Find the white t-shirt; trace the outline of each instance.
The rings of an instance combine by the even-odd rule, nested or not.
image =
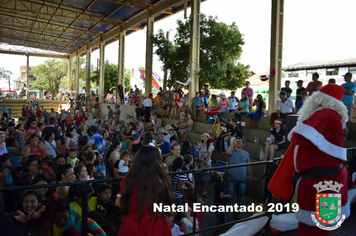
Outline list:
[[[118,172],[120,172],[125,173],[129,171],[129,167],[124,165],[125,162],[126,161],[121,159],[119,162],[119,167]]]
[[[145,100],[144,98],[143,105],[146,107],[152,107],[152,100],[150,98],[146,98]]]
[[[277,107],[277,110],[281,110],[279,111],[284,114],[287,113],[292,113],[294,108],[295,108],[294,104],[292,100],[287,98],[288,99],[284,102],[280,101]]]

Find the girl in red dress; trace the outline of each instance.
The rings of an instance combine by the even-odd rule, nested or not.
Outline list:
[[[149,236],[167,236],[172,235],[170,227],[163,214],[159,212],[153,212],[153,203],[161,203],[164,205],[170,205],[173,203],[173,199],[170,179],[164,170],[163,160],[158,149],[152,146],[142,146],[137,152],[129,171],[124,179],[122,180],[119,193],[115,202],[116,206],[121,207],[121,215],[125,216],[119,231],[118,236],[138,236],[142,235]]]

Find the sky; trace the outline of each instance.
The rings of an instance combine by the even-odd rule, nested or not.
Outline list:
[[[282,65],[286,66],[302,62],[334,60],[341,59],[354,58],[356,54],[355,40],[356,36],[356,29],[354,25],[354,19],[356,15],[356,1],[352,0],[301,0],[297,1],[285,0],[284,5],[283,57]],[[250,70],[259,73],[268,73],[269,68],[270,48],[271,0],[207,0],[201,4],[201,12],[207,15],[217,16],[219,21],[229,24],[235,22],[244,37],[245,44],[242,48],[243,52],[239,62],[250,65]],[[126,36],[126,46],[125,50],[126,56],[125,67],[130,69],[145,65],[145,48],[146,28]],[[0,66],[12,71],[14,80],[20,76],[20,66],[26,64],[26,57],[6,54],[0,54]],[[154,32],[157,33],[159,29],[170,32],[170,41],[174,38],[177,19],[184,19],[183,11],[179,13],[154,24]],[[105,59],[117,65],[118,59],[118,41],[106,46]],[[161,64],[154,54],[153,63],[153,68],[162,78]],[[30,57],[30,66],[38,65],[48,58]],[[92,53],[91,63],[96,66],[96,61],[99,55],[99,49]],[[0,86],[8,86],[2,81]],[[188,7],[188,17],[191,11]]]

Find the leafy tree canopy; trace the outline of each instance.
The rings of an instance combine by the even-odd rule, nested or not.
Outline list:
[[[244,42],[243,37],[235,23],[228,25],[222,22],[218,22],[216,17],[211,16],[207,17],[202,13],[200,25],[200,62],[199,81],[200,87],[207,82],[212,88],[223,89],[235,89],[242,86],[249,75],[248,70],[250,66],[237,62],[241,55]],[[163,64],[163,69],[170,70],[170,75],[168,84],[172,85],[176,79],[185,83],[189,76],[189,60],[190,38],[190,21],[186,21],[178,20],[177,34],[175,35],[174,44],[165,38],[164,31],[160,30],[154,37],[154,46],[156,46],[156,53]]]
[[[7,70],[3,67],[1,67],[0,70],[0,79],[5,79],[5,80],[10,78],[12,74],[13,73],[9,70]]]
[[[61,84],[61,80],[66,76],[67,72],[67,60],[59,60],[54,59],[50,60],[46,60],[44,63],[34,67],[33,69],[34,75],[36,78],[35,82],[32,83],[32,88],[37,89],[42,90],[40,91],[46,90],[50,91],[52,95],[52,100],[58,92]]]
[[[109,63],[109,61],[105,61],[104,82],[104,93],[112,93],[113,91],[114,90],[109,90],[113,87],[118,84],[118,66],[117,64]],[[99,80],[100,70],[98,69],[92,73],[91,79],[95,88],[99,85]],[[131,73],[129,69],[125,69],[125,91],[127,91],[130,89],[130,85]]]

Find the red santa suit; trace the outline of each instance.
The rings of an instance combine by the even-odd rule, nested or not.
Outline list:
[[[277,170],[269,183],[268,188],[273,194],[286,201],[291,197],[293,190],[293,186],[292,179],[297,171],[299,173],[316,168],[337,167],[347,160],[347,151],[344,146],[342,122],[340,114],[331,108],[320,108],[307,119],[297,125],[288,136],[291,142],[291,144],[285,154]],[[317,190],[313,185],[325,180],[328,181],[335,181],[344,185],[340,191],[341,195],[342,213],[348,217],[350,213],[350,208],[347,195],[347,171],[342,165],[337,173],[327,176],[312,178],[301,178],[297,181],[295,191],[296,197],[296,201],[299,205],[300,210],[296,214],[297,220],[300,222],[298,231],[299,235],[328,235],[328,231],[322,230],[316,227],[311,217],[311,213],[315,212],[315,202]],[[343,105],[341,101],[344,90],[342,87],[333,84],[324,86],[315,96],[319,95],[336,98]],[[336,193],[332,191],[324,191],[321,193]],[[339,91],[335,96],[335,91]]]

